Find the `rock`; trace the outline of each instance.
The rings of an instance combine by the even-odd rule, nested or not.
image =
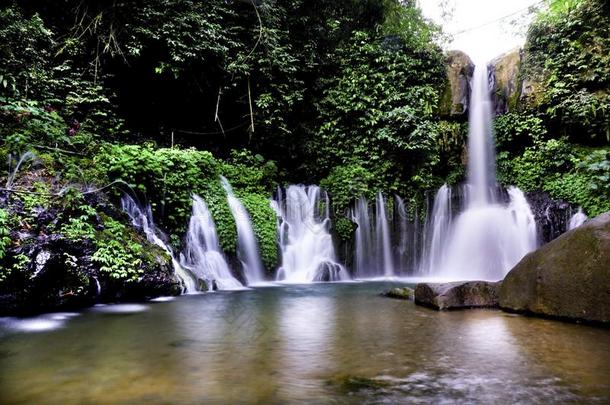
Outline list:
[[[610,323],[610,212],[598,216],[579,227],[566,233],[523,258],[508,274],[503,282],[499,292],[500,307],[506,310],[573,320],[581,320],[593,322]]]
[[[498,307],[498,289],[500,282],[472,281],[464,282],[436,283],[421,283],[416,286],[414,296],[416,304],[430,307],[439,310],[481,307]]]
[[[390,298],[400,299],[407,300],[414,300],[414,290],[408,287],[396,287],[382,293],[381,295]]]
[[[521,63],[522,51],[518,48],[510,51],[492,60],[489,65],[493,79],[493,95],[494,107],[496,115],[503,114],[507,112],[516,111],[521,92],[521,84],[519,80],[519,74]]]
[[[468,105],[470,94],[470,87],[469,83],[474,71],[474,65],[470,57],[463,52],[459,51],[448,51],[445,64],[448,82],[442,96],[439,108],[440,115],[446,117],[466,117],[466,113],[468,109]]]
[[[564,233],[568,228],[569,222],[571,217],[575,211],[571,205],[565,201],[553,199],[548,193],[542,191],[526,192],[526,198],[534,215],[537,227],[537,232],[539,239],[542,244],[547,243]]]

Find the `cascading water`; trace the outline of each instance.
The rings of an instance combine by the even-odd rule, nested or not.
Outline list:
[[[449,206],[451,197],[448,192],[438,192],[429,229],[431,236],[427,241],[426,256],[420,270],[422,274],[459,280],[466,279],[478,279],[495,280],[502,279],[509,270],[527,253],[536,248],[537,242],[535,220],[530,208],[522,192],[514,187],[508,190],[510,201],[508,205],[499,203],[496,191],[495,164],[491,124],[492,116],[488,71],[486,64],[477,64],[474,72],[470,105],[468,151],[469,149],[468,178],[465,196],[465,210],[454,220],[448,219],[448,210],[442,204]]]
[[[579,207],[578,211],[571,217],[569,221],[567,230],[571,230],[576,228],[580,226],[588,219],[587,215],[584,214],[583,209]]]
[[[382,256],[383,275],[386,277],[390,277],[394,275],[394,265],[391,250],[391,243],[388,224],[388,219],[386,213],[385,201],[382,193],[378,193],[376,200],[376,224],[377,246],[378,252],[382,252]]]
[[[343,266],[337,262],[332,238],[328,230],[330,224],[328,195],[316,186],[310,186],[290,185],[286,191],[285,198],[279,190],[277,194],[277,199],[271,203],[279,218],[278,229],[282,259],[282,266],[278,269],[277,280],[293,283],[309,283],[315,281],[337,281],[349,279],[349,275]],[[321,216],[321,208],[325,209]],[[320,206],[323,200],[324,206]]]
[[[170,255],[175,273],[180,280],[183,286],[183,293],[191,293],[197,290],[195,281],[192,274],[183,268],[175,257],[172,250],[163,240],[160,236],[161,232],[156,227],[153,220],[151,207],[148,205],[141,207],[135,202],[131,196],[125,194],[121,200],[121,205],[123,209],[130,217],[134,226],[142,230],[145,234],[148,241],[160,247]],[[98,289],[100,289],[99,284],[96,278]]]
[[[258,243],[253,231],[249,214],[241,202],[236,198],[230,185],[227,179],[221,176],[221,182],[227,194],[228,203],[236,224],[238,239],[238,255],[242,263],[244,271],[244,276],[248,285],[263,281],[264,277],[263,264],[260,256]]]
[[[218,238],[214,222],[206,204],[201,197],[194,195],[192,212],[187,233],[186,248],[184,253],[181,257],[181,264],[197,276],[197,277],[206,281],[208,285],[208,289],[212,290],[215,283],[217,289],[222,290],[240,289],[244,286],[232,275],[228,265],[219,245]]]

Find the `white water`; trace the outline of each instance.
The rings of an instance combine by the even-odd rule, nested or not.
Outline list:
[[[377,247],[378,251],[382,253],[384,277],[390,277],[394,276],[394,265],[391,250],[391,243],[388,224],[388,219],[386,213],[385,201],[383,197],[382,193],[378,193],[376,200],[376,221]]]
[[[451,219],[451,196],[448,190],[440,190],[435,201],[429,229],[431,237],[427,239],[426,256],[420,270],[421,274],[458,280],[469,279],[500,280],[527,253],[536,248],[537,240],[535,220],[530,208],[522,192],[516,188],[510,188],[508,192],[510,201],[508,205],[500,203],[496,193],[495,158],[491,125],[492,114],[487,64],[477,64],[474,72],[470,104],[468,148],[469,152],[468,177],[466,191],[465,210],[454,219]]]
[[[571,230],[576,228],[580,226],[588,219],[587,215],[584,214],[583,209],[579,207],[578,211],[571,217],[568,224],[568,229],[566,230]]]
[[[212,289],[214,283],[219,290],[241,289],[244,286],[232,275],[223,253],[222,252],[219,243],[214,222],[206,204],[201,197],[194,195],[192,212],[187,233],[186,247],[185,251],[181,257],[181,264],[192,272],[198,277],[206,281],[208,285],[208,289]]]
[[[174,255],[172,250],[163,240],[160,236],[161,232],[157,228],[154,223],[152,215],[152,211],[150,205],[141,208],[129,195],[125,194],[120,201],[123,209],[130,217],[134,226],[142,230],[145,234],[148,241],[160,247],[170,255],[175,273],[180,280],[183,286],[183,293],[191,293],[197,290],[195,281],[192,274],[182,267]],[[98,295],[102,290],[96,278],[98,290]]]
[[[264,281],[264,273],[262,261],[260,256],[258,243],[253,231],[249,214],[241,202],[236,198],[230,185],[227,179],[221,176],[221,182],[227,194],[228,203],[236,224],[238,239],[238,256],[242,264],[244,272],[244,276],[248,285]]]
[[[349,279],[349,275],[343,266],[336,261],[336,256],[331,235],[328,230],[330,225],[329,210],[329,200],[327,194],[316,186],[290,185],[286,191],[286,195],[282,196],[281,190],[278,191],[277,199],[271,203],[279,218],[278,225],[279,240],[282,257],[282,263],[277,274],[277,280],[292,283],[308,283],[316,281],[339,281]]]

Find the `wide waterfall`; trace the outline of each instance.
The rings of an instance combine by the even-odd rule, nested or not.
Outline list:
[[[252,228],[250,216],[240,200],[235,196],[231,187],[227,179],[221,176],[221,182],[227,194],[228,203],[236,224],[238,239],[238,256],[242,264],[244,272],[244,277],[248,285],[259,282],[264,281],[264,270],[260,254],[258,243]]]
[[[436,276],[457,280],[471,279],[500,280],[528,252],[535,249],[537,245],[536,224],[530,208],[522,192],[514,187],[508,190],[508,204],[500,198],[495,177],[495,156],[491,126],[492,120],[489,79],[487,67],[485,63],[476,65],[473,78],[469,118],[468,153],[468,177],[465,192],[464,211],[452,219],[451,194],[446,187],[439,189],[427,230],[426,253],[420,271],[423,275]]]
[[[356,277],[361,278],[391,277],[398,274],[394,261],[407,265],[408,247],[409,239],[413,239],[408,237],[409,227],[404,201],[397,197],[397,205],[402,212],[398,212],[398,229],[394,229],[394,238],[390,228],[390,221],[386,212],[386,205],[384,196],[379,192],[375,200],[374,223],[371,219],[368,202],[364,197],[358,199],[351,213],[352,220],[357,226],[355,234],[354,264]],[[392,243],[393,239],[398,242],[396,246]]]
[[[142,230],[145,234],[148,241],[160,247],[170,255],[175,273],[182,283],[183,289],[183,293],[191,293],[197,291],[196,283],[193,276],[190,272],[183,268],[175,257],[172,250],[163,240],[160,235],[162,235],[161,231],[155,226],[150,205],[148,204],[144,207],[139,206],[131,196],[125,194],[121,200],[121,205],[123,209],[130,217],[134,226]],[[96,278],[98,290],[100,289],[99,284]]]
[[[281,266],[278,270],[277,280],[292,283],[309,283],[315,281],[337,281],[349,279],[349,275],[343,266],[336,261],[336,255],[329,229],[330,228],[329,201],[328,195],[316,186],[291,185],[287,189],[284,197],[279,189],[275,200],[271,202],[279,218],[278,229],[282,260]]]
[[[201,197],[194,195],[192,213],[189,224],[186,242],[186,248],[181,258],[181,264],[192,272],[199,278],[206,281],[208,290],[214,289],[214,284],[217,289],[222,290],[239,289],[243,288],[243,284],[233,276],[219,245],[216,229],[214,222],[206,204]]]

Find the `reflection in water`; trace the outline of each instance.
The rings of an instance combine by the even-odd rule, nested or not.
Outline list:
[[[479,310],[438,313],[403,301],[389,300],[378,296],[388,283],[355,283],[258,288],[248,291],[224,292],[181,297],[173,301],[147,304],[145,312],[111,313],[89,310],[55,330],[30,334],[0,325],[0,403],[61,403],[151,403],[333,402],[407,402],[411,403],[468,402],[502,403],[519,402],[605,402],[610,398],[610,330],[504,314],[498,311]]]

